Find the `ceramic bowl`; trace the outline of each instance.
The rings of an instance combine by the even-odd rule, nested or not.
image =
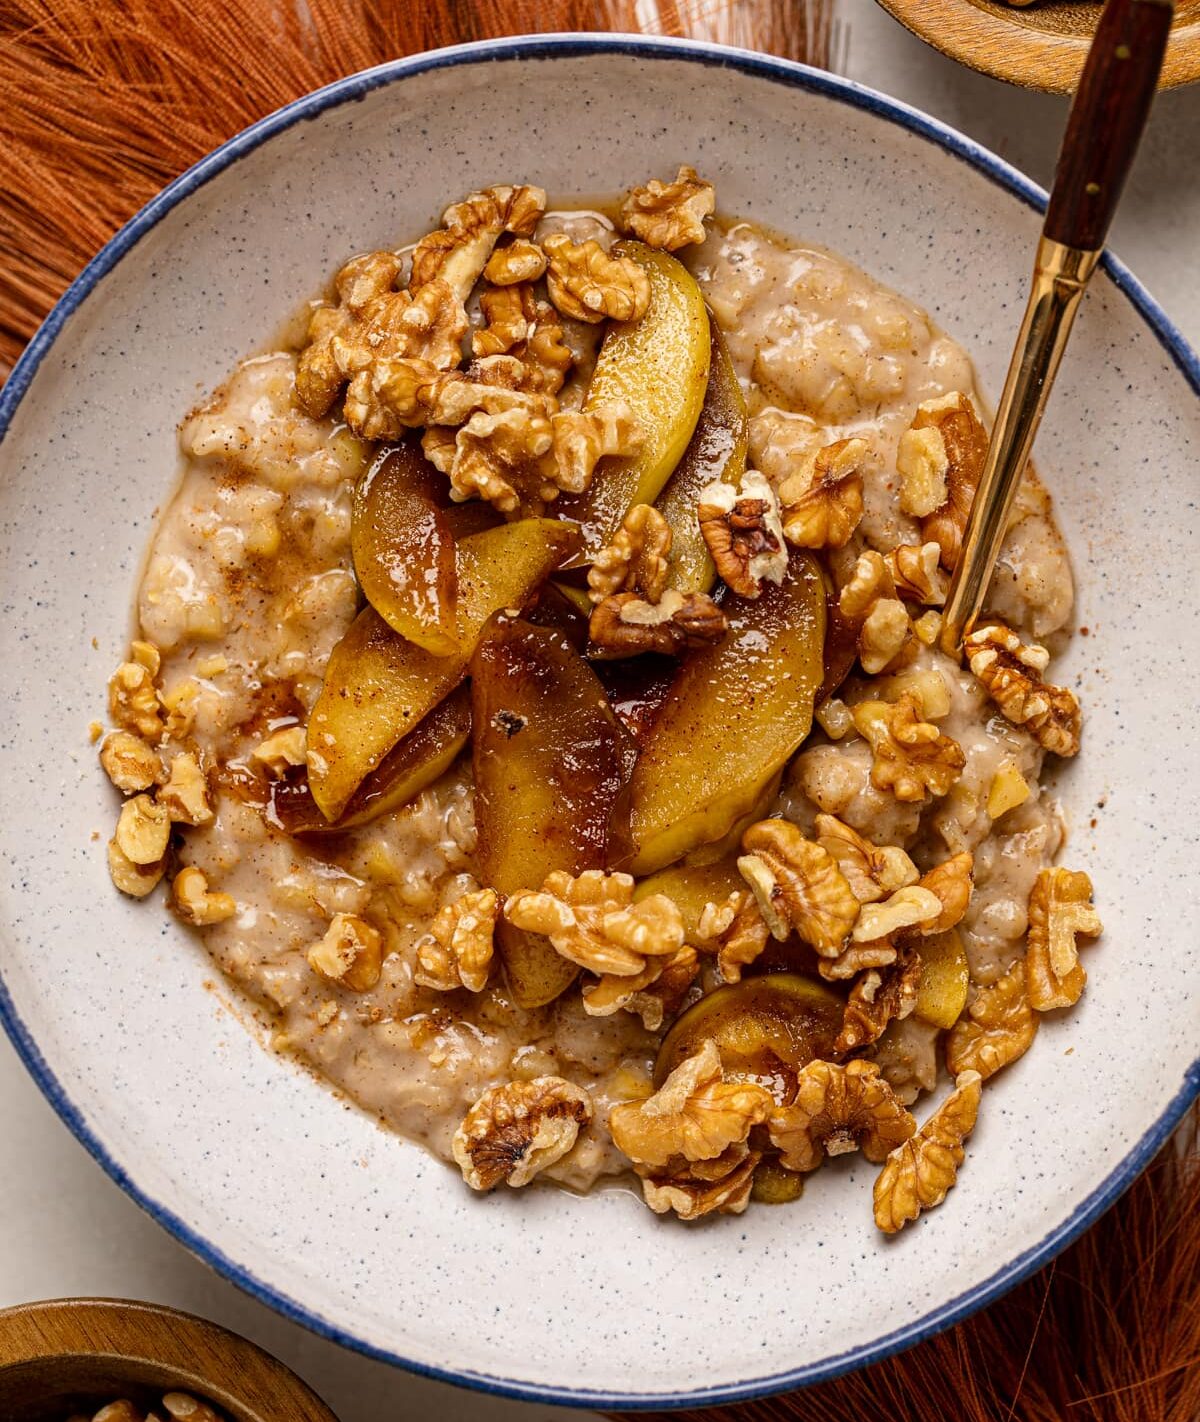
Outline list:
[[[8,1422],[62,1422],[67,1415],[89,1415],[106,1404],[123,1398],[142,1408],[157,1407],[166,1392],[184,1392],[217,1408],[229,1422],[337,1422],[337,1418],[294,1372],[250,1341],[204,1319],[172,1309],[136,1301],[76,1298],[29,1303],[0,1311],[0,1415]]]
[[[1088,954],[1089,989],[1078,1011],[1045,1024],[1036,1048],[990,1087],[962,1181],[943,1207],[889,1242],[871,1224],[871,1168],[852,1155],[813,1176],[801,1205],[685,1226],[655,1217],[623,1190],[585,1199],[546,1189],[473,1197],[447,1167],[377,1126],[262,1045],[225,1001],[201,945],[156,909],[122,900],[109,886],[103,849],[115,808],[85,733],[129,634],[131,592],[153,521],[177,474],[176,421],[351,253],[423,232],[449,197],[489,182],[531,178],[557,193],[606,191],[691,161],[716,181],[723,208],[833,247],[921,303],[977,357],[984,390],[998,390],[1026,285],[1043,194],[993,156],[914,111],[839,79],[760,57],[696,44],[570,37],[496,43],[420,56],[349,79],[266,119],[202,162],[143,211],[88,268],[35,339],[0,400],[0,660],[7,690],[0,732],[3,1012],[8,1031],[57,1110],[113,1177],[187,1245],[253,1294],[325,1335],[425,1374],[524,1397],[593,1406],[652,1407],[742,1399],[841,1372],[905,1346],[987,1302],[1043,1262],[1112,1203],[1165,1138],[1200,1085],[1195,937],[1185,910],[1197,892],[1200,670],[1194,612],[1200,364],[1130,274],[1111,257],[1095,279],[1040,439],[1039,456],[1075,556],[1085,637],[1076,638],[1064,672],[1086,706],[1086,750],[1058,787],[1074,822],[1069,862],[1092,873],[1107,934]]]
[[[1096,0],[1043,0],[1017,7],[1003,0],[879,0],[880,4],[911,31],[947,55],[983,73],[1025,87],[1060,93],[1074,93],[1103,5]],[[1200,0],[1176,0],[1173,28],[1160,76],[1160,87],[1171,88],[1200,80]]]

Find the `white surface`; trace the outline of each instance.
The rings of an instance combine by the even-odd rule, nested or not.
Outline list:
[[[503,1403],[415,1380],[322,1343],[254,1304],[195,1262],[110,1185],[43,1103],[6,1044],[0,1050],[0,1115],[11,1164],[0,1176],[0,1302],[86,1292],[156,1299],[206,1314],[262,1342],[307,1376],[346,1422],[425,1416],[436,1411],[446,1418],[554,1417],[555,1409]],[[926,109],[977,137],[1041,181],[1047,180],[1064,108],[1061,101],[1025,94],[960,70],[913,40],[866,0],[844,0],[850,26],[850,74]],[[1200,137],[1200,90],[1165,96],[1158,110],[1143,163],[1128,196],[1114,245],[1161,300],[1193,343],[1200,339],[1200,279],[1187,261],[1185,236],[1200,226],[1200,197],[1179,176],[1195,169]]]

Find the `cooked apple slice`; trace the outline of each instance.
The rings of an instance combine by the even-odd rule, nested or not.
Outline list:
[[[738,871],[735,854],[706,865],[676,865],[659,871],[638,882],[634,895],[635,901],[659,893],[666,895],[678,906],[683,920],[686,942],[695,943],[699,937],[699,921],[706,906],[711,903],[721,905],[734,893],[746,890],[746,883]]]
[[[650,305],[640,321],[614,324],[606,335],[588,388],[585,409],[620,401],[631,407],[644,439],[637,455],[602,460],[586,493],[561,499],[558,506],[563,515],[581,523],[586,555],[592,556],[611,539],[629,507],[635,503],[653,503],[679,462],[693,434],[702,407],[709,373],[710,347],[709,320],[700,289],[691,274],[675,258],[634,241],[618,242],[613,251],[633,259],[647,272],[651,287]]]
[[[643,743],[638,763],[615,816],[612,855],[615,866],[643,876],[672,863],[702,845],[718,841],[758,803],[768,783],[801,744],[810,729],[815,691],[821,682],[825,614],[824,591],[818,566],[810,555],[793,553],[782,584],[765,583],[761,597],[753,602],[729,597],[723,605],[731,627],[722,642],[693,653],[680,667],[668,697]]]
[[[843,1019],[844,1001],[813,978],[791,973],[773,973],[722,987],[700,999],[677,1019],[662,1043],[655,1065],[654,1082],[659,1086],[675,1067],[699,1050],[708,1039],[716,1041],[727,1079],[755,1082],[767,1087],[780,1103],[791,1098],[799,1071],[813,1059],[830,1057]]]
[[[563,634],[554,629],[499,616],[490,621],[470,663],[478,859],[483,881],[506,896],[520,889],[539,889],[548,873],[559,869],[573,875],[604,866],[611,812],[631,759],[625,736],[592,669]],[[556,952],[548,939],[501,924],[497,940],[512,995],[519,1006],[529,1009],[553,1000],[575,979],[579,969]]]
[[[519,607],[579,545],[579,532],[572,524],[550,519],[529,519],[507,524],[465,538],[457,545],[458,603],[457,627],[459,650],[448,656],[438,657],[395,633],[371,606],[364,609],[331,653],[323,686],[308,723],[307,761],[310,791],[322,813],[331,821],[338,818],[365,777],[375,769],[392,747],[457,686],[466,674],[467,661],[488,618],[499,609]]]
[[[656,653],[644,653],[635,657],[593,661],[593,666],[605,689],[614,712],[639,746],[644,742],[657,715],[666,700],[678,671],[678,663],[675,658]]]
[[[288,833],[297,835],[338,832],[366,824],[404,805],[441,776],[452,765],[471,735],[470,697],[466,686],[461,686],[435,707],[386,755],[376,770],[365,778],[336,822],[330,823],[319,810],[309,788],[306,771],[301,770],[297,778],[278,781],[273,785],[270,814],[275,822]]]
[[[947,1030],[955,1024],[965,1008],[969,982],[969,965],[962,939],[955,929],[919,941],[918,948],[921,964],[921,973],[914,1010],[919,1017]]]
[[[721,331],[710,315],[710,370],[705,397],[696,428],[680,461],[655,503],[673,532],[667,585],[685,593],[710,591],[716,577],[716,569],[699,527],[697,509],[700,493],[709,484],[718,480],[737,486],[745,472],[748,440],[748,409]]]
[[[352,519],[352,552],[356,576],[367,600],[395,632],[436,655],[445,656],[457,650],[456,606],[458,593],[454,535],[438,503],[438,473],[414,446],[405,443],[384,453],[361,478],[355,492]]]

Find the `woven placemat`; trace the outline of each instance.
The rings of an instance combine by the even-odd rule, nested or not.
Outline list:
[[[372,64],[446,44],[519,33],[641,29],[668,34],[700,34],[829,67],[839,32],[830,0],[455,0],[112,0],[0,0],[0,372],[13,361],[68,282],[112,232],[180,171],[247,124],[309,90]],[[830,1383],[762,1403],[667,1415],[715,1421],[794,1418],[806,1422],[943,1422],[1198,1422],[1200,1418],[1200,1168],[1194,1119],[1106,1217],[1056,1260],[989,1309],[903,1354]],[[721,1328],[720,1301],[696,1300]]]

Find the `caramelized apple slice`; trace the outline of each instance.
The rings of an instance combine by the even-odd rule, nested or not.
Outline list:
[[[498,616],[489,625],[471,660],[475,801],[479,864],[483,882],[507,896],[520,889],[538,889],[552,870],[575,874],[604,866],[610,813],[628,767],[628,743],[591,668],[560,631]],[[548,939],[501,924],[497,940],[512,995],[519,1006],[529,1009],[553,1000],[575,979],[578,969],[555,951]]]
[[[702,845],[718,841],[758,803],[768,783],[801,744],[811,725],[814,694],[821,681],[825,615],[824,592],[819,569],[810,555],[793,553],[782,584],[765,583],[761,597],[753,602],[729,597],[723,605],[731,626],[722,642],[694,653],[680,666],[669,696],[649,732],[614,821],[613,864],[640,877],[672,863]]]
[[[332,824],[323,816],[311,794],[306,773],[302,768],[297,778],[278,781],[273,784],[269,819],[287,832],[296,835],[337,832],[360,826],[403,806],[448,770],[470,737],[471,719],[469,691],[461,686],[425,716],[413,730],[403,737],[354,793],[341,817]]]
[[[611,706],[638,746],[643,744],[655,719],[666,700],[678,671],[678,663],[675,658],[655,653],[644,653],[635,657],[593,661],[593,666],[605,689]]]
[[[673,534],[667,585],[685,593],[710,591],[716,577],[715,567],[699,526],[697,511],[700,493],[709,484],[718,480],[737,486],[745,472],[748,440],[748,410],[724,340],[717,325],[710,315],[710,371],[706,393],[696,429],[679,463],[656,502]]]
[[[550,519],[528,519],[500,526],[463,539],[457,547],[459,651],[441,658],[397,635],[370,606],[364,609],[331,653],[323,688],[309,719],[307,759],[310,791],[322,813],[331,821],[337,819],[364,778],[376,768],[390,749],[465,678],[468,659],[488,618],[499,609],[520,607],[549,575],[579,547],[579,534],[574,525]]]
[[[405,444],[385,452],[362,477],[355,492],[352,521],[352,550],[355,572],[366,599],[395,632],[436,655],[446,656],[457,649],[456,609],[458,592],[454,534],[438,504],[438,474],[413,445]]]
[[[676,865],[659,871],[640,881],[635,890],[634,901],[662,892],[677,905],[682,916],[686,941],[695,944],[700,937],[699,920],[706,906],[711,903],[721,905],[734,893],[745,889],[747,885],[736,867],[736,854],[704,865]]]
[[[663,1041],[655,1064],[654,1083],[659,1086],[672,1070],[711,1039],[717,1043],[727,1079],[756,1082],[769,1089],[782,1104],[794,1093],[798,1073],[810,1060],[833,1056],[833,1045],[843,1021],[844,1002],[817,980],[792,973],[774,973],[725,986],[703,997],[678,1018]]]
[[[632,240],[618,243],[613,251],[632,258],[647,272],[651,287],[650,307],[638,322],[613,324],[605,337],[586,396],[585,410],[621,400],[632,409],[644,439],[636,456],[603,459],[586,494],[561,498],[558,510],[582,525],[586,554],[592,556],[611,539],[629,507],[635,503],[653,503],[679,462],[693,434],[703,402],[709,373],[710,345],[709,320],[700,289],[691,274],[673,257]]]
[[[936,1026],[948,1029],[955,1024],[966,1006],[969,978],[969,965],[965,949],[958,931],[952,930],[920,940],[918,948],[922,968],[914,1011],[917,1015]]]

